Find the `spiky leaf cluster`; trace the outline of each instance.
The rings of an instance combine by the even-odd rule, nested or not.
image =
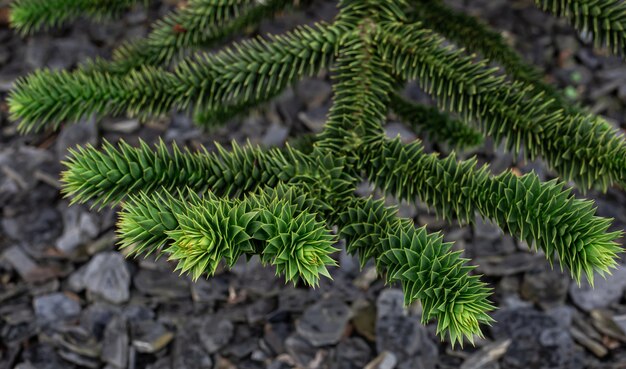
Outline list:
[[[202,50],[300,2],[281,0],[191,0],[155,23],[148,37],[121,46],[110,60],[91,60],[73,72],[40,70],[18,81],[9,98],[9,110],[22,131],[37,131],[74,122],[86,115],[131,115],[142,119],[180,110],[192,113],[199,125],[212,127],[272,99],[300,79],[330,68],[333,82],[333,103],[323,132],[281,149],[237,144],[196,152],[159,142],[154,148],[142,142],[136,147],[105,142],[100,149],[90,146],[71,150],[62,178],[63,192],[75,201],[99,207],[122,204],[118,229],[121,246],[133,254],[167,254],[181,272],[197,277],[214,274],[221,263],[231,267],[239,258],[257,256],[288,281],[302,280],[313,287],[334,266],[335,240],[345,238],[348,252],[359,256],[363,265],[371,259],[388,283],[401,283],[407,304],[421,301],[424,323],[436,318],[438,335],[448,335],[452,344],[480,335],[480,324],[490,324],[490,288],[473,273],[474,267],[438,235],[419,228],[379,200],[358,197],[355,191],[360,180],[367,179],[387,194],[406,201],[422,201],[442,217],[471,223],[477,214],[545,254],[550,263],[557,261],[578,281],[605,274],[615,267],[621,233],[609,231],[610,219],[597,217],[592,202],[575,198],[561,181],[540,182],[537,175],[493,174],[474,159],[459,161],[455,152],[445,157],[425,152],[420,142],[405,143],[385,137],[384,126],[391,111],[418,134],[460,148],[480,144],[485,135],[530,159],[541,158],[564,179],[572,180],[584,190],[626,184],[626,145],[622,135],[607,122],[578,106],[571,106],[557,89],[541,80],[537,69],[525,63],[500,35],[475,18],[453,10],[439,0],[342,0],[333,22],[301,26],[281,35],[266,35],[231,44],[214,53]],[[624,4],[615,0],[536,0],[538,6],[564,17],[616,51],[624,47]],[[44,25],[55,25],[80,13],[107,15],[100,2],[79,2],[64,19],[46,7],[50,20],[21,21],[37,0],[19,0],[13,6],[15,26],[27,32]],[[402,96],[400,89],[414,80],[437,102],[438,108],[420,105]]]
[[[179,192],[176,196],[162,190],[150,195],[143,193],[130,197],[123,207],[118,224],[121,248],[130,248],[129,254],[147,254],[157,251],[169,255],[169,259],[177,262],[176,270],[191,274],[195,280],[204,275],[212,276],[222,262],[231,268],[242,255],[251,256],[259,254],[263,263],[275,265],[277,274],[284,274],[287,281],[301,279],[309,285],[317,285],[320,276],[330,277],[326,266],[335,266],[335,262],[329,255],[336,251],[332,246],[334,239],[324,223],[318,220],[315,213],[308,212],[314,205],[301,195],[297,195],[294,188],[279,185],[275,190],[251,194],[240,200],[221,199],[210,192],[201,197],[189,189]]]
[[[462,259],[460,251],[452,251],[452,243],[443,243],[441,234],[428,234],[425,227],[416,230],[411,220],[398,218],[394,209],[386,208],[382,200],[356,199],[341,216],[340,224],[344,225],[341,229],[340,235],[346,239],[349,252],[358,253],[362,261],[374,258],[378,269],[386,272],[388,282],[400,281],[403,288],[406,305],[418,300],[422,303],[423,310],[422,320],[424,324],[434,317],[438,321],[437,334],[449,333],[452,345],[463,340],[463,335],[473,341],[473,336],[467,334],[468,328],[480,336],[479,323],[488,323],[493,320],[485,313],[493,308],[487,299],[490,290],[480,281],[478,276],[468,274],[474,267],[466,265],[467,259]]]

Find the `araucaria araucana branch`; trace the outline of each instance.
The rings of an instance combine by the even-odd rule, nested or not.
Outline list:
[[[431,233],[399,215],[382,200],[356,196],[357,185],[365,178],[387,194],[406,201],[422,201],[445,219],[471,223],[478,214],[561,265],[577,282],[610,272],[617,264],[619,232],[609,231],[611,220],[597,216],[592,202],[575,198],[559,179],[542,183],[535,174],[493,173],[473,159],[459,161],[454,152],[445,157],[425,152],[420,142],[405,143],[385,137],[384,126],[390,112],[419,134],[459,149],[480,144],[486,135],[528,158],[540,158],[565,180],[572,180],[583,190],[626,184],[626,140],[609,123],[578,106],[572,106],[490,28],[474,18],[449,8],[440,0],[340,0],[338,16],[331,22],[298,27],[282,35],[266,35],[230,44],[215,53],[201,50],[301,2],[282,0],[191,0],[157,22],[148,37],[120,47],[111,60],[93,59],[74,71],[40,70],[18,81],[9,98],[10,112],[22,131],[53,129],[91,114],[99,116],[124,114],[141,118],[166,114],[175,109],[193,114],[204,127],[219,124],[275,97],[302,78],[329,68],[333,77],[333,104],[324,128],[306,152],[292,147],[263,149],[249,145],[194,152],[161,142],[155,146],[104,143],[101,148],[88,146],[71,150],[62,179],[64,193],[74,201],[99,207],[121,204],[118,231],[121,246],[132,254],[163,253],[194,278],[213,275],[221,262],[230,267],[241,257],[257,256],[287,280],[315,286],[335,265],[336,240],[345,239],[348,252],[359,256],[363,265],[372,258],[381,276],[402,285],[406,303],[422,302],[424,322],[437,319],[437,333],[455,343],[481,335],[481,324],[490,324],[491,290],[473,271],[475,267],[437,233]],[[591,32],[598,42],[617,52],[623,51],[626,38],[625,4],[616,0],[536,0],[538,7],[569,19],[575,27]],[[83,14],[99,18],[114,15],[135,1],[53,1],[55,6],[40,7],[40,0],[17,0],[13,7],[13,25],[24,33],[46,26],[55,26]],[[401,95],[400,87],[413,80],[436,100],[438,107],[420,105]]]

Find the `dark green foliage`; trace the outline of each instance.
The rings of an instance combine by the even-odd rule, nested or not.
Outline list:
[[[114,53],[111,61],[99,59],[86,65],[85,70],[102,71],[118,74],[123,74],[146,65],[168,65],[177,57],[181,57],[191,50],[209,47],[247,26],[254,25],[262,19],[270,16],[289,5],[290,1],[284,0],[271,0],[261,4],[254,0],[191,0],[179,9],[155,23],[151,32],[146,38],[120,46]]]
[[[11,22],[15,28],[25,35],[38,30],[43,27],[56,27],[68,21],[73,20],[81,15],[85,15],[100,20],[115,16],[127,9],[134,4],[142,2],[138,0],[14,0],[11,5]]]
[[[98,71],[55,72],[44,70],[35,73],[17,82],[17,88],[10,98],[10,111],[13,116],[21,119],[20,129],[24,131],[37,130],[50,125],[54,127],[65,121],[76,121],[87,114],[123,114],[142,117],[164,114],[173,108],[184,109],[200,109],[206,115],[209,111],[222,109],[223,104],[238,104],[261,100],[275,95],[298,78],[315,75],[320,69],[328,66],[333,56],[341,30],[337,26],[321,25],[313,27],[302,27],[284,35],[246,41],[238,45],[215,54],[203,54],[181,61],[172,72],[159,67],[142,67],[121,76]]]
[[[474,268],[465,264],[468,260],[460,257],[461,251],[451,252],[452,243],[442,243],[442,236],[438,234],[428,234],[424,228],[415,229],[412,221],[398,218],[393,209],[385,208],[383,202],[370,199],[356,199],[340,217],[341,230],[340,235],[346,239],[349,252],[358,253],[362,261],[374,258],[377,262],[378,269],[386,271],[388,282],[400,281],[405,294],[405,303],[409,304],[417,300],[421,301],[423,309],[422,319],[424,323],[435,317],[438,322],[437,333],[442,334],[449,333],[452,345],[461,341],[469,328],[480,336],[479,323],[488,323],[492,320],[485,312],[493,308],[486,299],[490,290],[476,277],[468,274]],[[467,339],[474,340],[469,335]],[[430,267],[423,268],[424,264]]]
[[[556,256],[578,282],[584,274],[591,282],[595,271],[601,274],[609,272],[609,268],[616,266],[615,258],[620,248],[613,240],[619,237],[619,232],[608,232],[610,220],[594,216],[593,202],[576,199],[564,188],[564,184],[553,181],[541,183],[536,175],[532,174],[517,177],[509,171],[496,176],[490,176],[487,167],[477,168],[475,159],[457,162],[454,154],[442,160],[434,154],[426,154],[419,143],[404,145],[395,140],[380,142],[362,147],[363,168],[371,181],[400,199],[412,200],[417,197],[430,206],[441,216],[448,219],[456,218],[469,223],[475,213],[494,222],[507,232],[537,248],[541,248],[551,262]],[[412,179],[408,184],[406,178]]]
[[[586,189],[596,186],[605,189],[615,183],[626,184],[626,143],[620,133],[601,118],[569,110],[555,109],[553,101],[533,86],[524,83],[507,81],[503,76],[499,76],[493,68],[488,68],[484,62],[475,62],[473,58],[466,56],[460,51],[444,45],[445,39],[426,28],[420,23],[408,25],[391,25],[380,34],[383,58],[391,64],[393,72],[402,80],[417,80],[424,89],[437,98],[439,105],[445,109],[461,114],[485,135],[493,137],[496,142],[504,142],[507,148],[517,154],[524,145],[526,157],[533,159],[540,156],[565,179],[575,181],[581,188]]]
[[[598,46],[605,45],[612,49],[613,53],[623,53],[626,46],[626,3],[620,0],[535,0],[536,4],[543,9],[559,16],[567,18],[577,29],[592,32]]]
[[[334,238],[323,222],[316,220],[316,214],[307,211],[310,206],[306,198],[296,195],[292,187],[279,186],[274,190],[263,192],[257,195],[249,195],[242,200],[230,200],[217,197],[209,192],[201,198],[189,189],[174,196],[168,193],[160,194],[131,196],[125,205],[118,224],[121,247],[131,248],[133,254],[154,252],[158,247],[178,263],[177,270],[188,272],[196,279],[205,273],[213,275],[222,259],[230,267],[243,255],[260,254],[262,262],[276,266],[277,274],[284,274],[287,281],[302,278],[307,284],[316,285],[320,275],[330,277],[326,267],[336,265],[329,255],[336,251],[332,246]]]
[[[604,120],[566,102],[558,90],[542,81],[537,70],[523,61],[498,34],[474,18],[452,10],[437,0],[342,0],[333,22],[302,26],[282,35],[268,35],[229,45],[216,53],[195,53],[300,2],[281,0],[193,0],[156,23],[148,37],[119,48],[111,60],[90,61],[74,72],[41,70],[19,81],[9,96],[10,111],[22,131],[35,131],[75,122],[87,115],[123,114],[146,118],[179,109],[194,114],[196,122],[210,128],[268,101],[302,78],[330,68],[334,84],[333,104],[323,131],[282,149],[233,145],[228,149],[218,145],[214,152],[193,152],[160,142],[156,147],[106,143],[99,149],[89,146],[71,151],[62,177],[64,194],[97,207],[120,204],[119,243],[133,254],[162,253],[177,263],[177,269],[196,278],[213,275],[221,262],[230,267],[240,258],[256,255],[288,281],[302,280],[313,287],[336,264],[332,256],[337,238],[346,239],[348,252],[359,255],[362,265],[373,258],[380,275],[402,285],[406,303],[422,302],[424,323],[435,318],[440,336],[448,334],[452,344],[481,335],[480,324],[490,324],[490,290],[452,244],[401,217],[381,199],[361,198],[355,194],[358,183],[366,178],[387,194],[406,201],[422,201],[445,219],[471,223],[476,215],[490,220],[531,247],[543,251],[551,264],[555,259],[578,281],[607,273],[615,267],[621,233],[609,231],[610,220],[596,216],[592,201],[576,199],[561,181],[540,182],[537,175],[491,174],[488,166],[477,167],[477,159],[458,161],[455,152],[444,158],[425,152],[419,141],[406,144],[385,137],[384,126],[391,111],[418,134],[457,148],[478,145],[485,135],[528,158],[541,158],[564,179],[575,181],[583,190],[626,184],[626,147],[623,137]],[[536,1],[541,7],[571,19],[578,28],[592,30],[597,39],[616,50],[623,48],[623,4],[616,1]],[[400,96],[399,89],[414,80],[438,102],[438,108],[419,105]],[[25,32],[45,24],[43,20],[25,21],[35,1],[16,1],[14,21]],[[52,9],[46,25],[54,25],[82,13],[109,14],[94,7],[100,2],[81,3],[61,17]]]

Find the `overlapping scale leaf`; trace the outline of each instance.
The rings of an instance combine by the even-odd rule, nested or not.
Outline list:
[[[224,260],[227,266],[232,267],[242,254],[253,254],[255,250],[252,238],[260,225],[256,221],[259,209],[251,208],[244,203],[237,201],[203,199],[199,204],[188,207],[187,211],[176,215],[179,223],[179,228],[167,233],[171,243],[165,251],[169,255],[169,259],[179,262],[176,269],[185,272],[189,272],[195,280],[204,274],[211,276],[215,273],[220,262]]]
[[[128,198],[120,215],[117,224],[117,232],[120,239],[119,244],[122,249],[127,249],[128,255],[150,254],[157,251],[161,251],[168,241],[168,232],[176,230],[180,226],[177,215],[185,212],[189,204],[198,204],[201,200],[191,192],[187,193],[187,204],[179,197],[165,191],[161,193],[156,193],[151,195],[141,192]]]
[[[41,71],[19,81],[9,98],[10,112],[24,130],[36,130],[78,120],[85,115],[124,114],[142,117],[167,113],[173,109],[192,110],[209,123],[223,120],[276,96],[302,76],[313,76],[337,59],[333,106],[324,132],[317,137],[316,148],[306,153],[291,148],[267,150],[233,144],[230,151],[218,145],[216,152],[192,153],[160,143],[156,148],[105,144],[101,152],[90,146],[73,151],[63,175],[64,192],[78,202],[93,201],[96,207],[125,200],[118,225],[121,243],[131,254],[164,253],[177,262],[179,270],[195,277],[214,273],[220,262],[232,266],[240,256],[258,255],[288,280],[316,285],[334,264],[332,227],[337,225],[350,253],[359,254],[362,264],[372,257],[389,282],[400,282],[407,302],[422,301],[424,321],[438,319],[437,334],[449,334],[453,344],[480,333],[479,323],[490,323],[489,290],[442,237],[414,227],[412,220],[400,218],[380,200],[355,198],[353,193],[363,171],[372,182],[401,199],[420,198],[444,217],[472,221],[476,212],[565,265],[576,279],[607,271],[615,265],[618,233],[608,231],[610,220],[597,217],[591,203],[576,199],[557,182],[540,183],[534,174],[518,177],[508,173],[492,177],[486,167],[477,168],[475,160],[457,162],[454,154],[444,159],[425,153],[419,142],[407,145],[383,139],[382,128],[389,106],[399,111],[388,98],[397,80],[417,80],[446,108],[517,152],[524,144],[529,158],[541,156],[567,179],[572,178],[584,188],[606,187],[615,182],[626,183],[626,150],[622,138],[603,120],[566,107],[538,83],[508,81],[483,62],[453,47],[442,37],[419,24],[407,22],[407,1],[342,0],[335,23],[300,27],[286,34],[237,43],[221,52],[203,54],[183,60],[172,70],[143,65],[170,61],[180,50],[219,38],[259,19],[259,14],[289,1],[194,0],[186,7],[163,20],[147,40],[119,50],[111,63],[97,62],[75,73]],[[490,56],[511,69],[518,61],[503,47]],[[470,135],[447,120],[433,120],[426,124],[442,124],[439,133]],[[484,54],[489,44],[503,46],[499,37],[468,45]],[[595,19],[619,19],[612,6],[607,14],[594,14]],[[593,0],[563,1],[559,4],[599,4]],[[203,5],[224,9],[224,13],[213,13]],[[462,21],[453,33],[474,23]]]
[[[70,151],[70,156],[65,163],[67,170],[62,173],[63,192],[72,198],[73,202],[85,202],[93,200],[95,206],[103,206],[117,203],[128,194],[138,191],[150,192],[162,188],[169,190],[177,188],[188,187],[197,191],[208,189],[219,195],[238,196],[263,185],[275,185],[280,179],[284,181],[301,172],[306,172],[308,167],[314,167],[314,159],[290,148],[282,150],[274,149],[265,151],[250,145],[243,147],[233,141],[231,151],[217,145],[217,151],[210,153],[205,150],[193,153],[172,143],[171,151],[162,141],[152,148],[143,142],[137,147],[133,147],[122,141],[115,146],[105,141],[101,151],[90,145]]]
[[[414,8],[411,18],[421,21],[429,27],[448,39],[457,43],[462,47],[472,52],[480,53],[485,57],[503,66],[509,75],[516,79],[541,83],[541,74],[537,68],[528,63],[510,46],[501,33],[491,28],[477,18],[460,11],[455,10],[448,6],[441,0],[413,0]]]
[[[340,230],[340,236],[346,240],[347,251],[352,254],[358,254],[362,268],[371,259],[376,260],[382,252],[380,239],[385,230],[398,220],[397,215],[397,211],[393,208],[386,207],[383,200],[361,199],[352,199],[344,211],[340,213],[338,223],[341,225]],[[408,222],[410,226],[409,220],[402,220]]]
[[[310,212],[315,204],[296,191],[284,185],[279,185],[276,190],[264,191],[259,194],[251,194],[240,200],[231,200],[219,198],[210,193],[200,198],[191,190],[181,191],[177,196],[157,193],[151,195],[141,194],[130,197],[123,207],[118,224],[121,248],[131,248],[130,254],[150,253],[158,249],[162,253],[169,255],[169,259],[178,262],[176,269],[184,273],[190,273],[195,280],[204,274],[213,275],[222,260],[230,267],[243,255],[260,254],[263,262],[275,265],[278,274],[284,274],[287,281],[296,281],[301,278],[308,284],[317,286],[320,276],[329,276],[327,267],[337,265],[330,255],[338,250],[331,246],[336,241],[324,223],[316,218],[316,213]]]
[[[262,225],[257,236],[266,242],[261,258],[263,263],[275,265],[277,275],[285,275],[286,281],[297,281],[300,277],[306,284],[314,286],[318,285],[320,276],[331,277],[326,267],[337,265],[330,255],[339,250],[332,246],[336,241],[326,228],[324,223],[316,220],[316,216],[312,213],[302,212],[298,213],[296,207],[287,203],[276,202],[259,212],[259,221]]]
[[[354,146],[365,140],[383,134],[382,125],[386,116],[388,102],[393,80],[389,74],[388,69],[376,54],[376,47],[372,36],[375,32],[375,25],[365,22],[359,26],[362,30],[354,32],[348,36],[342,46],[342,50],[335,67],[335,82],[333,86],[334,98],[325,129],[319,136],[317,147],[335,151],[333,152],[351,151]]]
[[[361,199],[354,199],[353,203],[341,214],[339,223],[341,236],[346,238],[349,253],[358,253],[362,263],[370,258],[376,260],[378,270],[386,273],[388,282],[401,282],[406,304],[419,300],[423,307],[423,323],[435,318],[438,322],[437,333],[442,336],[449,334],[452,345],[458,342],[462,344],[464,336],[471,341],[474,335],[481,335],[479,324],[492,322],[487,313],[494,308],[487,299],[491,291],[480,281],[478,276],[469,275],[473,267],[464,264],[468,261],[460,257],[460,252],[452,251],[450,243],[443,243],[441,234],[428,234],[424,228],[416,230],[412,221],[397,217],[395,209],[385,207],[383,200]]]
[[[482,336],[479,324],[492,322],[487,312],[494,308],[487,299],[491,290],[475,276],[469,274],[474,267],[465,264],[468,260],[460,257],[461,251],[451,251],[452,243],[443,243],[441,234],[428,234],[424,228],[416,229],[412,227],[397,227],[389,232],[388,236],[381,240],[385,251],[376,262],[387,269],[387,278],[389,282],[398,281],[402,283],[406,305],[419,299],[423,309],[421,320],[425,323],[434,318],[438,321],[437,333],[443,336],[448,332],[453,347],[457,341],[462,344],[465,337],[472,343],[474,335]]]
[[[555,257],[569,269],[572,276],[579,282],[583,274],[592,284],[594,273],[604,274],[609,273],[611,268],[617,267],[617,254],[623,250],[615,240],[621,236],[621,232],[608,232],[612,219],[596,217],[593,202],[574,198],[570,189],[564,189],[564,184],[554,180],[542,183],[534,173],[518,177],[508,171],[491,180],[479,203],[482,214],[495,220],[506,231],[531,244],[542,249],[551,262]]]

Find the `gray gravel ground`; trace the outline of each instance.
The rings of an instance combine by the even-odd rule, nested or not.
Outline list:
[[[193,127],[189,119],[178,114],[143,125],[129,118],[86,119],[81,124],[64,126],[60,132],[20,136],[7,118],[6,94],[15,79],[39,67],[71,68],[87,57],[107,54],[123,39],[145,35],[150,20],[167,11],[168,5],[156,5],[148,11],[138,8],[118,21],[106,25],[84,22],[22,39],[7,28],[3,10],[7,3],[0,0],[0,343],[0,368],[39,369],[84,368],[216,369],[291,368],[368,368],[373,369],[496,368],[626,368],[626,268],[620,269],[606,280],[599,279],[594,289],[572,283],[568,276],[550,268],[543,256],[529,253],[528,248],[480,220],[471,228],[445,224],[421,206],[401,205],[401,213],[434,230],[441,230],[469,256],[495,289],[494,299],[500,308],[494,315],[498,323],[485,328],[486,338],[473,346],[452,349],[434,336],[434,323],[424,327],[419,323],[420,307],[402,308],[402,292],[395,286],[384,286],[371,265],[361,270],[356,260],[344,253],[338,256],[341,267],[332,270],[334,281],[324,280],[318,289],[295,287],[275,278],[273,269],[261,268],[257,259],[196,283],[172,273],[172,266],[162,259],[128,259],[116,250],[114,234],[115,210],[92,211],[86,206],[70,206],[58,193],[59,162],[74,145],[123,139],[136,144],[138,136],[152,142],[158,137],[195,147],[214,147],[212,142],[251,141],[265,146],[282,145],[289,137],[320,130],[330,104],[331,88],[327,74],[302,82],[267,106],[208,134]],[[450,2],[484,18],[504,33],[523,55],[545,69],[548,79],[566,90],[568,95],[619,125],[626,119],[626,63],[592,47],[584,35],[577,35],[568,25],[532,8],[530,0],[457,0]],[[495,172],[514,167],[521,172],[536,171],[544,180],[554,177],[540,162],[523,163],[489,144],[468,154],[492,163]],[[313,19],[333,17],[334,3],[318,0],[308,11],[286,15],[262,25],[260,32],[276,32]],[[601,215],[615,217],[615,229],[626,229],[626,192],[612,188],[607,194],[591,193]],[[391,121],[388,132],[411,140],[414,136],[401,125]],[[423,93],[411,87],[410,95],[423,100]],[[426,143],[430,149],[441,149],[436,144]],[[364,184],[362,193],[372,191]]]

